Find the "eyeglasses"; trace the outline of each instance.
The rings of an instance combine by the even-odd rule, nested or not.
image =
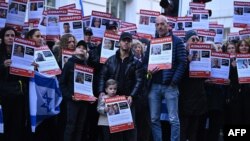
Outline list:
[[[192,42],[198,42],[199,40],[199,38],[195,37],[191,38],[192,40]]]

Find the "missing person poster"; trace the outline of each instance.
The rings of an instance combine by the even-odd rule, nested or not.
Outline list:
[[[192,29],[193,27],[193,22],[192,24],[193,20],[192,17],[177,17],[176,31],[183,31],[181,30],[187,31]]]
[[[8,3],[2,2],[0,2],[0,28],[6,27],[5,26],[7,15],[8,7]]]
[[[171,69],[172,67],[172,37],[163,37],[165,38],[161,38],[153,39],[151,40],[150,51],[149,57],[148,70],[152,70],[156,67],[159,67],[160,70],[167,69]]]
[[[201,44],[191,44],[190,47],[189,54],[190,54],[192,58],[190,63],[189,66],[189,77],[205,78],[209,78],[210,77],[211,69],[211,44],[203,44],[199,43]]]
[[[13,0],[8,3],[8,12],[6,21],[6,25],[11,26],[17,29],[17,31],[21,31],[23,25],[25,20],[26,14],[27,4],[27,0],[21,0],[23,1],[17,0]]]
[[[214,31],[206,30],[197,30],[197,34],[199,38],[199,41],[202,42],[208,42],[206,41],[214,42],[216,33]]]
[[[46,37],[47,31],[47,25],[48,21],[47,16],[47,11],[43,11],[42,15],[41,15],[39,23],[38,28],[40,31],[42,36]]]
[[[237,72],[238,74],[238,80],[240,84],[246,83],[250,83],[250,54],[237,54],[236,57]]]
[[[28,3],[29,8],[28,11],[28,20],[30,23],[30,20],[36,20],[37,23],[39,23],[39,21],[44,9],[44,0],[30,0]]]
[[[90,26],[93,32],[93,36],[97,37],[101,37],[101,39],[104,35],[104,31],[105,33],[107,23],[109,23],[111,16],[111,14],[110,13],[106,13],[97,11],[92,11],[92,13],[90,21]]]
[[[65,63],[67,62],[69,58],[71,58],[74,53],[74,50],[70,50],[62,49],[62,59],[61,57],[62,61],[62,65],[61,63],[63,69]]]
[[[240,39],[242,40],[250,38],[250,29],[246,29],[244,30],[240,30],[239,33]]]
[[[208,10],[204,9],[205,10],[194,9],[190,10],[192,11],[193,25],[193,29],[209,29],[209,14]]]
[[[61,74],[61,70],[58,65],[56,60],[53,54],[49,48],[48,46],[44,46],[36,48],[35,53],[35,62],[39,65],[38,70],[39,72],[44,73],[50,75],[57,75]]]
[[[226,53],[212,52],[211,57],[211,75],[210,77],[214,80],[213,82],[217,84],[225,84],[226,82],[229,78],[230,61],[230,55]]]
[[[60,28],[60,35],[63,36],[65,34],[69,34],[69,33],[74,35],[77,40],[78,41],[82,40],[84,37],[83,33],[82,16],[80,15],[74,15],[70,16],[59,16]]]
[[[227,37],[228,42],[229,41],[236,40],[240,40],[240,37],[239,32],[231,32],[233,33],[229,33]]]
[[[184,30],[181,30],[177,31],[173,31],[173,35],[177,36],[182,39],[183,42],[185,42],[185,36],[186,32]]]
[[[234,10],[233,21],[233,25],[234,27],[245,28],[248,26],[246,25],[250,25],[250,2],[236,1],[234,1]]]
[[[160,15],[160,12],[156,11],[142,10],[140,10],[140,16],[139,20],[138,29],[137,31],[141,33],[151,34],[154,38],[155,34],[155,27],[156,17]]]
[[[93,84],[93,75],[94,69],[89,67],[77,64],[75,64],[74,73],[74,95],[75,99],[79,100],[88,101],[95,101],[96,99],[96,97],[94,97],[93,92],[92,86]]]
[[[209,30],[215,32],[216,34],[214,38],[214,41],[215,43],[218,42],[222,43],[224,36],[224,25],[218,24],[209,24]]]
[[[34,54],[36,46],[34,41],[27,40],[20,38],[15,38],[14,41],[12,49],[11,61],[12,61],[10,68],[10,74],[11,74],[28,77],[34,77],[34,67],[32,64],[34,61]]]
[[[176,27],[176,23],[177,21],[176,17],[172,17],[168,16],[167,15],[168,23],[170,30],[175,31],[176,28],[174,27]]]
[[[105,32],[105,33],[104,37],[102,41],[101,54],[100,59],[100,63],[105,63],[108,58],[116,53],[116,52],[119,48],[119,41],[120,35],[112,34],[114,33]]]
[[[116,97],[105,98],[105,106],[109,108],[108,109],[107,115],[109,124],[110,132],[110,133],[114,133],[123,131],[127,130],[134,129],[134,125],[132,116],[131,112],[130,107],[125,96],[114,96]]]

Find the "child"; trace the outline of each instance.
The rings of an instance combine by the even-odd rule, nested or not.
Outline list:
[[[98,103],[97,110],[100,114],[98,122],[98,125],[101,126],[102,131],[103,135],[103,141],[119,141],[121,137],[120,136],[121,133],[110,133],[108,121],[107,116],[107,112],[110,115],[114,114],[114,109],[113,109],[110,107],[105,107],[105,104],[104,99],[107,98],[116,96],[117,86],[117,82],[115,80],[111,79],[110,79],[106,81],[105,89],[106,93],[106,95],[100,96],[98,100]]]
[[[76,48],[75,49],[74,55],[70,58],[64,66],[61,77],[60,84],[65,102],[67,107],[66,110],[67,115],[66,122],[66,126],[64,132],[64,141],[81,141],[83,129],[85,122],[86,117],[87,115],[87,111],[89,104],[89,103],[84,101],[80,101],[73,96],[74,92],[74,65],[77,64],[83,65],[87,65],[88,60],[87,45],[84,41],[79,41]]]

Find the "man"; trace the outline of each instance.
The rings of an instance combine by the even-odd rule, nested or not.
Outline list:
[[[85,27],[84,30],[84,40],[87,44],[87,45],[88,50],[91,50],[95,48],[95,46],[92,42],[91,44],[91,40],[93,35],[92,29],[89,27]]]
[[[70,28],[70,27],[69,23],[65,23],[63,24],[64,32],[65,33],[71,33]]]
[[[169,31],[167,17],[161,15],[156,18],[156,25],[155,23],[157,34],[156,38],[171,36],[173,45],[172,50],[173,48],[172,55],[172,68],[167,70],[159,70],[159,67],[157,66],[151,71],[147,72],[152,75],[152,83],[151,87],[149,91],[149,102],[151,121],[151,128],[153,136],[154,141],[162,141],[162,132],[160,120],[161,108],[162,98],[166,99],[167,108],[169,116],[169,120],[171,127],[171,141],[179,141],[180,137],[180,126],[178,112],[178,99],[179,93],[178,88],[178,84],[185,70],[187,61],[187,57],[184,45],[181,39],[171,34]],[[144,62],[146,65],[148,62],[149,50],[148,48]]]
[[[138,60],[134,59],[131,48],[132,39],[132,35],[128,33],[125,32],[121,34],[119,42],[120,46],[120,50],[117,50],[116,54],[110,57],[103,66],[101,72],[99,80],[99,91],[100,95],[104,95],[105,82],[109,79],[113,79],[117,81],[118,82],[117,93],[119,95],[123,95],[127,96],[127,100],[128,102],[131,106],[131,110],[133,118],[134,121],[134,117],[135,114],[134,109],[134,105],[132,102],[140,90],[142,86],[143,82],[144,73],[142,65]],[[126,131],[122,132],[125,141],[136,141],[137,139],[136,129]]]

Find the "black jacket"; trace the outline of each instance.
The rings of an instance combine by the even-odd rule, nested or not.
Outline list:
[[[83,65],[87,65],[87,62],[84,60],[82,60],[74,56],[73,56],[68,60],[67,64],[66,62],[62,71],[60,82],[60,86],[62,91],[63,97],[64,99],[68,100],[72,100],[72,96],[74,93],[74,65],[77,64]]]
[[[122,91],[124,92],[125,91],[126,92],[125,95],[134,97],[135,96],[139,93],[143,85],[144,77],[144,70],[142,64],[142,63],[135,59],[131,51],[130,54],[128,58],[127,57],[128,60],[126,68],[123,70],[125,71],[124,78],[123,77],[124,82],[118,82],[117,94]],[[118,81],[120,72],[121,70],[120,71],[122,61],[120,58],[120,50],[117,50],[116,54],[110,57],[103,66],[100,74],[99,87],[99,93],[104,92],[105,88],[105,82],[109,79],[113,79],[117,81]],[[122,85],[120,84],[126,84],[124,85],[120,86]]]

